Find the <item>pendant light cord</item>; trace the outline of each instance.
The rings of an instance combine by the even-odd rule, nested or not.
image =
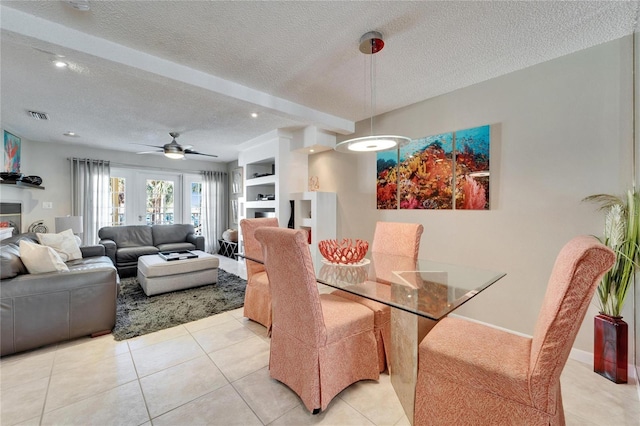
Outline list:
[[[375,52],[373,52],[373,46],[374,42],[372,39],[372,50],[370,62],[370,81],[371,103],[370,107],[371,111],[370,126],[370,135],[373,136],[374,134],[374,127],[373,123],[374,119],[375,97],[374,73],[374,65]]]

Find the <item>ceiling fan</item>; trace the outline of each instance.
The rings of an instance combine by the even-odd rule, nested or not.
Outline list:
[[[150,147],[160,148],[160,150],[139,152],[137,154],[159,153],[163,153],[167,157],[173,159],[183,159],[185,154],[189,154],[206,156],[211,157],[218,157],[217,155],[207,154],[196,151],[192,149],[191,150],[192,146],[188,145],[181,145],[177,143],[176,139],[180,134],[176,132],[170,132],[169,135],[173,138],[171,142],[166,144],[162,146],[142,144],[139,145],[151,146]]]

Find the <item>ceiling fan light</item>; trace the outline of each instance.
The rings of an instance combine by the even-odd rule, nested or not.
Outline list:
[[[339,143],[335,146],[335,150],[341,152],[374,152],[387,150],[410,143],[411,139],[403,136],[385,135],[381,135],[379,136],[370,136],[351,139]]]
[[[182,152],[165,152],[164,155],[169,158],[172,159],[181,159],[184,157],[184,153]]]

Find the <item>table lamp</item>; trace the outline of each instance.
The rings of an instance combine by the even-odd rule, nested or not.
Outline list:
[[[57,233],[70,229],[76,236],[78,240],[79,245],[83,244],[82,243],[83,227],[83,216],[66,216],[62,217],[55,217],[55,228]]]

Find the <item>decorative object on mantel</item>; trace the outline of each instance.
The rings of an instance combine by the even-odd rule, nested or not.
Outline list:
[[[38,176],[32,175],[34,176],[22,176],[19,180],[26,183],[33,185],[39,186],[42,182],[42,178]]]
[[[23,178],[23,174],[22,173],[12,172],[0,172],[0,179],[1,177],[3,181],[17,181],[22,179]]]
[[[21,139],[5,130],[4,133],[4,142],[3,167],[2,172],[13,172],[20,173],[21,151]]]
[[[340,243],[336,240],[330,239],[328,240],[323,240],[318,243],[319,250],[323,257],[330,263],[347,265],[360,263],[364,258],[368,250],[369,245],[367,241],[358,239],[355,240],[355,246],[352,239],[343,239]]]
[[[28,232],[41,233],[47,233],[48,229],[43,220],[39,220],[39,221],[34,222],[29,226],[28,231]]]
[[[375,31],[370,31],[361,37],[359,43],[359,51],[366,55],[370,55],[369,77],[370,89],[371,93],[370,100],[371,115],[370,120],[370,136],[354,138],[340,142],[335,146],[335,151],[352,153],[355,152],[368,152],[388,150],[402,145],[408,143],[411,139],[403,136],[389,135],[374,135],[374,128],[373,124],[375,112],[375,101],[374,62],[375,54],[381,51],[384,47],[384,43],[382,33]]]
[[[638,216],[640,212],[640,193],[630,189],[624,198],[606,194],[599,194],[586,197],[585,201],[597,202],[602,210],[606,210],[604,235],[600,240],[616,253],[616,262],[611,270],[605,274],[596,291],[600,314],[594,318],[594,371],[599,374],[616,383],[627,383],[628,355],[628,327],[621,315],[623,306],[633,277],[639,268],[640,221]]]

